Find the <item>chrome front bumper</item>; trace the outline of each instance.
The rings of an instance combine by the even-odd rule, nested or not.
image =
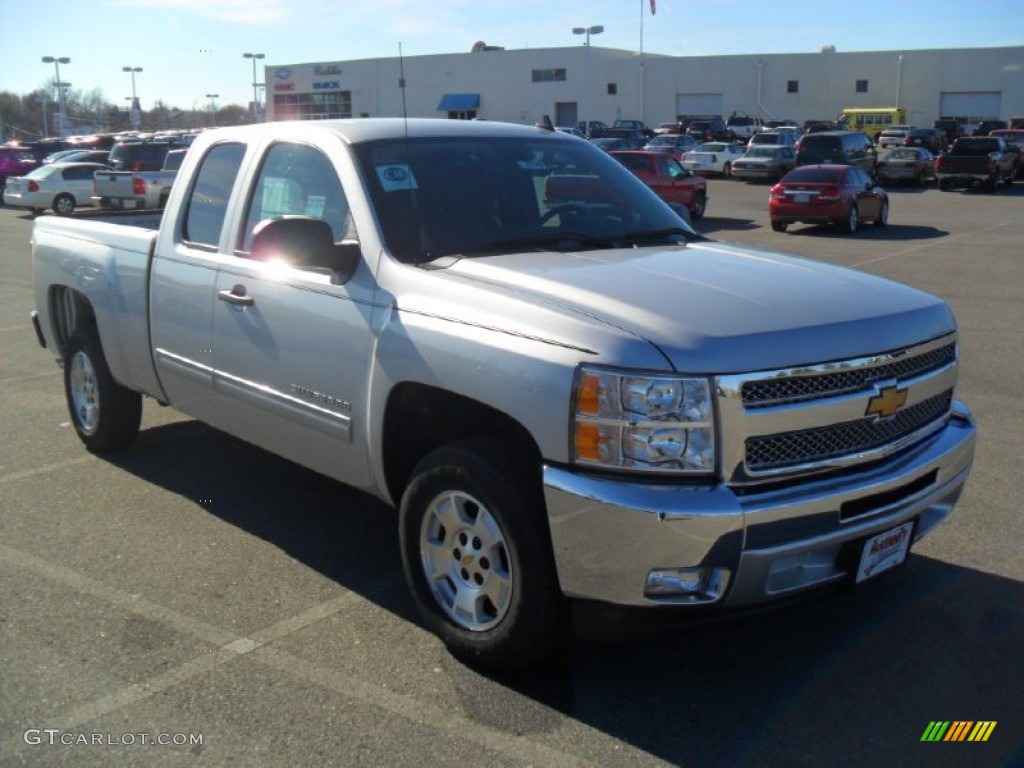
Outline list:
[[[560,586],[566,596],[629,606],[695,605],[693,599],[645,596],[645,584],[652,569],[704,567],[728,572],[728,582],[719,600],[703,600],[729,608],[754,605],[850,578],[849,549],[872,535],[916,518],[915,542],[951,513],[972,466],[976,429],[967,407],[955,400],[948,425],[915,446],[868,469],[791,484],[764,491],[748,489],[743,493],[724,485],[704,486],[645,484],[585,474],[549,466],[544,468],[544,491]]]

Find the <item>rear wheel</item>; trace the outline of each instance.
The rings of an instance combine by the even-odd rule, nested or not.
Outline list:
[[[113,452],[125,449],[133,442],[139,430],[142,406],[141,395],[120,385],[113,379],[98,340],[92,332],[78,332],[69,341],[65,356],[64,374],[66,399],[72,423],[78,436],[91,452]]]
[[[726,162],[723,167],[723,171],[722,172],[724,177],[731,177],[732,173],[731,162]]]
[[[420,461],[402,498],[399,517],[401,551],[406,577],[418,609],[428,627],[440,637],[452,654],[473,665],[490,668],[516,668],[535,662],[556,650],[562,641],[567,615],[560,595],[538,474],[503,443],[488,438],[457,442],[438,449]]]
[[[55,213],[64,216],[70,215],[73,211],[75,206],[74,198],[69,194],[63,193],[56,196],[52,206]]]
[[[787,230],[788,224],[784,222],[772,221],[771,224],[773,231],[778,232],[784,232]]]
[[[856,232],[859,224],[859,213],[856,205],[851,205],[847,217],[845,224],[845,231],[851,234]]]

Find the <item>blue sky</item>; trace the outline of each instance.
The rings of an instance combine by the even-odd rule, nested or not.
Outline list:
[[[830,0],[715,0],[711,3],[688,0],[657,0],[656,15],[650,15],[649,0],[335,0],[63,0],[26,13],[26,0],[0,0],[0,19],[4,19],[0,60],[0,89],[24,93],[43,85],[54,73],[53,65],[40,62],[42,55],[69,56],[71,63],[61,67],[61,77],[77,89],[101,88],[108,100],[122,105],[131,92],[131,79],[122,66],[142,66],[135,87],[145,109],[157,98],[184,109],[209,107],[208,93],[219,94],[218,104],[246,104],[251,97],[252,65],[242,52],[263,52],[267,65],[398,56],[400,42],[405,56],[467,52],[477,40],[510,48],[550,48],[582,44],[582,38],[571,34],[572,27],[603,25],[606,32],[591,39],[594,46],[640,50],[643,15],[643,51],[673,55],[701,55],[819,51],[823,45],[834,45],[840,51],[1016,46],[1024,45],[1024,12],[1019,0],[901,0],[877,2],[849,1],[850,14]]]

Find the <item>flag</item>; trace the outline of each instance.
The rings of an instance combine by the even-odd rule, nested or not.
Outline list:
[[[652,15],[656,15],[656,0],[650,0],[650,8]]]

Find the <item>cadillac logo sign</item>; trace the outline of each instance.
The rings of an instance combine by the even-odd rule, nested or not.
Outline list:
[[[317,65],[313,67],[315,75],[319,76],[338,75],[342,75],[342,69],[335,65]]]
[[[898,410],[905,404],[908,396],[908,389],[900,389],[897,385],[892,385],[881,388],[877,394],[870,398],[864,416],[873,416],[878,420],[889,418],[895,415]]]

